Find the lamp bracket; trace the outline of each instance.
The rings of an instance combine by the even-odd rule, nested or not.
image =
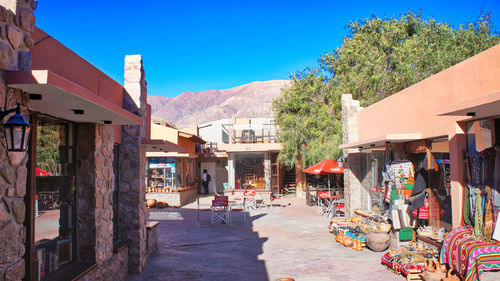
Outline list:
[[[9,114],[14,112],[19,113],[20,113],[20,103],[17,103],[17,104],[16,108],[9,109],[4,111],[0,111],[0,122]]]

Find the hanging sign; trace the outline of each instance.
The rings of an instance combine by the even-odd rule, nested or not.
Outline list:
[[[416,140],[418,141],[414,141],[405,143],[405,152],[410,153],[425,153],[426,151],[426,141],[424,140]]]

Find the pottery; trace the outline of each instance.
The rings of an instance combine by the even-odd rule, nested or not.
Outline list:
[[[354,239],[353,239],[349,237],[345,237],[343,240],[343,243],[344,247],[352,247],[353,243],[354,243]]]
[[[146,205],[148,208],[152,208],[156,206],[157,202],[155,199],[149,199],[146,201]]]
[[[168,206],[168,204],[166,202],[160,201],[158,202],[157,202],[156,206],[159,208],[164,208]]]
[[[427,266],[425,270],[419,275],[422,279],[424,281],[440,281],[445,278],[446,278],[446,273],[442,272],[442,268],[438,261],[432,260],[427,260]]]
[[[344,237],[344,233],[343,232],[339,232],[338,236],[337,234],[335,241],[336,239],[336,242],[341,243],[342,245]]]
[[[380,252],[384,251],[389,247],[390,243],[390,237],[388,233],[382,232],[371,232],[366,235],[366,246],[373,251],[378,252]]]

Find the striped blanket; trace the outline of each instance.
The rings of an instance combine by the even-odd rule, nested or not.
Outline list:
[[[449,233],[444,241],[440,256],[441,263],[447,263],[452,268],[459,272],[464,277],[464,281],[469,281],[478,280],[480,275],[486,270],[496,269],[500,269],[500,242],[487,242],[475,240],[472,236],[472,226],[458,228]]]

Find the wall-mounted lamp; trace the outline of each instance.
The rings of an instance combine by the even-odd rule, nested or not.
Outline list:
[[[11,109],[3,111],[0,111],[0,122],[4,118],[9,114],[15,111],[16,113],[15,115],[11,116],[7,122],[3,124],[5,131],[5,136],[7,147],[7,151],[12,152],[22,152],[27,151],[28,147],[31,124],[27,121],[23,117],[20,112],[20,104],[18,103],[16,108]]]

